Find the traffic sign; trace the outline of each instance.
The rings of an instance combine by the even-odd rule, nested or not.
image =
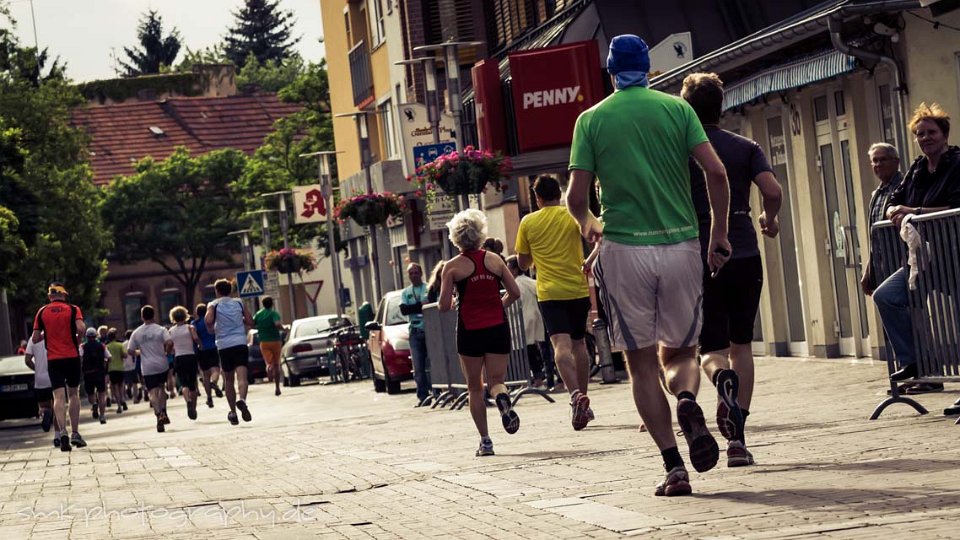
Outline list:
[[[258,297],[264,294],[264,276],[263,271],[259,270],[238,272],[236,276],[240,298]]]
[[[449,141],[436,144],[428,144],[416,146],[412,148],[415,167],[420,167],[435,160],[439,156],[456,151],[456,141]]]

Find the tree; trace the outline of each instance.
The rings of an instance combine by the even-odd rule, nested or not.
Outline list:
[[[297,53],[286,59],[280,60],[268,60],[262,63],[251,54],[238,74],[236,79],[238,88],[245,91],[253,90],[263,92],[276,93],[295,82],[304,72],[305,67],[302,59]]]
[[[137,28],[137,36],[141,48],[124,47],[124,51],[128,59],[128,62],[120,61],[122,68],[122,76],[129,77],[160,73],[162,69],[169,68],[174,62],[181,48],[181,37],[176,27],[164,38],[163,31],[162,18],[155,10],[150,10],[142,16]]]
[[[282,11],[279,7],[279,0],[244,0],[244,5],[238,12],[234,12],[235,26],[230,28],[224,40],[223,48],[227,56],[239,68],[243,68],[251,53],[261,65],[271,60],[280,61],[293,56],[293,48],[300,39],[290,37],[294,24],[294,16],[292,11]]]
[[[105,190],[106,195],[100,207],[104,219],[113,231],[115,244],[112,254],[118,261],[126,263],[141,260],[155,261],[179,281],[186,289],[186,305],[194,305],[194,294],[208,263],[215,260],[232,262],[232,255],[237,252],[236,240],[228,236],[228,232],[241,228],[240,216],[246,209],[241,199],[250,194],[239,192],[235,180],[241,176],[246,162],[245,154],[235,149],[219,150],[193,158],[186,148],[179,147],[167,160],[157,161],[147,157],[138,164],[134,175],[118,179]],[[246,183],[247,188],[260,192],[261,186]]]
[[[3,162],[0,178],[0,205],[8,210],[3,219],[3,237],[18,237],[27,251],[9,268],[8,281],[2,282],[8,291],[15,321],[32,316],[34,309],[44,301],[47,282],[56,279],[65,281],[71,293],[71,301],[86,309],[94,307],[100,298],[99,287],[105,275],[104,254],[109,247],[109,238],[97,211],[98,190],[93,186],[87,156],[85,133],[71,126],[70,109],[85,103],[78,91],[67,82],[62,68],[57,66],[41,76],[46,55],[36,53],[35,49],[20,46],[12,31],[13,21],[6,25],[0,8],[0,127]]]

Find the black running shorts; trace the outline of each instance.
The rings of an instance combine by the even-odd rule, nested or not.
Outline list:
[[[249,360],[249,349],[247,345],[236,346],[218,350],[220,361],[221,369],[226,372],[234,371],[238,367],[247,367]]]
[[[34,392],[37,402],[40,403],[48,402],[53,400],[53,388],[35,388]]]
[[[212,349],[200,350],[196,355],[199,365],[199,369],[203,371],[207,371],[211,369],[220,367],[220,360],[217,349]]]
[[[511,339],[509,326],[506,322],[495,326],[481,329],[465,330],[458,327],[457,334],[457,347],[459,355],[474,357],[481,357],[487,354],[509,354],[511,349]]]
[[[83,374],[85,392],[89,395],[93,394],[94,391],[101,392],[105,392],[106,388],[106,384],[105,379],[107,375],[103,372],[92,372]]]
[[[585,336],[587,320],[591,305],[589,296],[580,299],[540,301],[539,305],[547,335],[551,336],[557,334],[569,334],[572,340],[582,340]]]
[[[124,380],[124,376],[125,372],[123,371],[109,371],[108,373],[111,385],[115,385],[122,384]]]
[[[48,360],[48,372],[50,377],[52,389],[68,387],[74,388],[79,387],[82,376],[81,359],[78,357],[64,359]]]
[[[748,344],[752,342],[754,326],[763,283],[762,257],[758,256],[729,260],[718,273],[716,277],[711,278],[709,268],[704,264],[703,323],[699,341],[701,354],[729,348],[730,344]]]
[[[198,363],[196,355],[184,355],[175,357],[174,369],[182,387],[187,388],[193,391],[197,390]]]
[[[145,385],[148,391],[157,388],[161,388],[167,381],[168,376],[167,372],[160,373],[149,375],[144,375],[143,377]]]

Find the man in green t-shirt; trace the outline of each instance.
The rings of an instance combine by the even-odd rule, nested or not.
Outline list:
[[[282,324],[280,314],[273,309],[273,298],[266,296],[261,299],[262,308],[253,317],[254,326],[257,330],[260,343],[260,348],[266,367],[268,379],[275,381],[275,396],[281,395],[280,384],[281,377],[279,368],[280,356],[282,341],[281,336]]]
[[[697,217],[691,200],[688,161],[691,154],[705,171],[713,219],[708,251],[708,265],[715,272],[729,259],[731,249],[727,237],[728,188],[725,171],[692,107],[680,98],[646,88],[650,66],[648,46],[637,35],[620,35],[611,39],[607,67],[617,91],[581,114],[574,129],[570,160],[571,180],[567,196],[568,209],[580,225],[581,233],[589,242],[603,241],[593,267],[613,346],[626,351],[635,403],[645,425],[660,450],[667,473],[665,480],[658,485],[654,494],[669,496],[691,494],[689,479],[673,433],[670,408],[658,382],[661,368],[668,390],[678,398],[677,417],[688,443],[692,465],[701,473],[714,467],[719,458],[719,447],[706,426],[703,413],[695,399],[701,376],[695,355],[700,326],[702,276]],[[595,175],[600,183],[601,222],[588,211],[588,193]]]

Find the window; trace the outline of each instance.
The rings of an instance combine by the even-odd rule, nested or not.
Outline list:
[[[837,117],[845,116],[845,107],[844,94],[842,90],[839,90],[834,93],[835,108]]]
[[[820,96],[815,98],[813,102],[814,108],[814,116],[816,122],[821,122],[829,119],[827,96]]]
[[[373,8],[370,14],[372,18],[370,22],[370,25],[373,30],[373,36],[371,47],[375,47],[383,42],[386,36],[385,27],[385,18],[383,4],[382,5],[383,0],[369,0]]]
[[[162,289],[159,300],[159,311],[157,314],[157,323],[164,323],[169,322],[169,311],[182,303],[180,291],[177,289],[169,288],[171,289]]]
[[[344,10],[344,20],[346,33],[346,37],[348,45],[352,48],[354,44],[352,36],[352,30],[351,28],[349,11],[346,7]]]
[[[896,144],[893,129],[893,116],[890,85],[886,84],[878,87],[879,96],[880,118],[884,141],[890,144]]]
[[[394,157],[399,154],[399,150],[396,138],[396,132],[394,124],[391,101],[387,100],[377,107],[378,114],[381,128],[383,131],[384,156],[388,158]]]
[[[123,299],[124,320],[126,325],[126,329],[132,330],[141,325],[140,309],[146,304],[144,294],[139,293],[128,293]]]

